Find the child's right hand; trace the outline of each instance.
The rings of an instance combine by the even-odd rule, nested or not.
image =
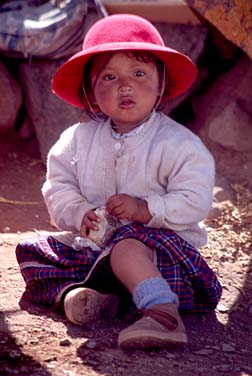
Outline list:
[[[97,224],[100,220],[100,219],[96,214],[94,211],[96,209],[89,209],[85,214],[83,218],[81,227],[80,232],[80,233],[83,238],[87,238],[91,229],[94,230],[98,230],[98,228]]]

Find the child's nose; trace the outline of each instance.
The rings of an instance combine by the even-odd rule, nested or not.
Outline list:
[[[119,93],[123,95],[132,94],[133,90],[131,86],[132,85],[126,84],[121,84],[119,88]]]

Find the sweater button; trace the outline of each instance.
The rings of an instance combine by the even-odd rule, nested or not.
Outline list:
[[[115,143],[115,148],[116,150],[120,150],[121,149],[121,145],[118,141],[118,143]]]

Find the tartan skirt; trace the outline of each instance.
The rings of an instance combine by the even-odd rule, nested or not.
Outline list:
[[[64,244],[50,236],[41,236],[36,239],[24,241],[18,244],[16,248],[16,255],[26,287],[26,292],[30,300],[37,303],[54,305],[60,303],[64,293],[75,286],[88,286],[102,292],[119,293],[124,290],[111,270],[108,251],[92,251],[88,248],[80,251]],[[156,264],[163,277],[167,282],[174,293],[178,295],[180,311],[205,312],[214,310],[221,296],[222,288],[215,273],[209,266],[197,249],[177,235],[173,230],[149,228],[141,224],[133,223],[117,229],[110,239],[108,248],[110,249],[119,241],[129,238],[137,239],[156,252]]]

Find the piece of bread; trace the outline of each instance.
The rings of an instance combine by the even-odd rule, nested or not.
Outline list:
[[[106,209],[103,207],[99,208],[98,207],[95,211],[96,215],[100,217],[100,222],[97,223],[98,229],[99,230],[90,230],[88,237],[91,240],[95,243],[100,247],[101,247],[105,246],[107,242],[117,227],[117,222],[115,218],[111,216],[110,216],[106,213]]]

